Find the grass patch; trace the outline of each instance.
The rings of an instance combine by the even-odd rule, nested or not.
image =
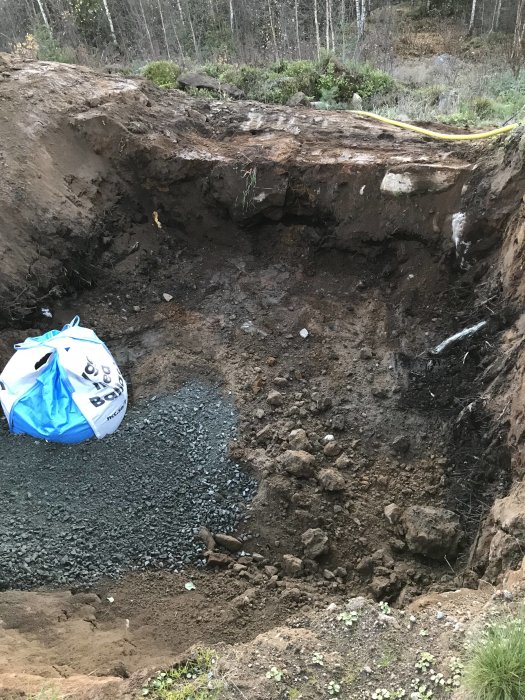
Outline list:
[[[188,661],[161,672],[147,681],[142,691],[142,696],[156,700],[218,700],[223,684],[216,677],[214,670],[216,656],[213,650],[204,648],[196,651],[194,657]]]
[[[61,696],[55,691],[51,689],[43,689],[36,695],[32,695],[28,696],[27,700],[61,700]]]
[[[470,659],[466,666],[465,673],[465,684],[476,700],[520,700],[525,697],[525,615],[521,614],[519,618],[507,619],[497,622],[489,627],[472,649]]]
[[[172,61],[161,60],[148,63],[142,71],[144,76],[159,87],[166,89],[177,87],[178,78],[181,72],[180,67]]]

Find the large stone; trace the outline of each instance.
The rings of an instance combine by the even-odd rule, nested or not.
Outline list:
[[[451,511],[445,509],[428,506],[411,506],[404,511],[401,519],[401,523],[408,548],[411,552],[440,560],[446,556],[452,559],[457,553],[459,544],[464,535],[457,515]]]
[[[220,546],[232,552],[237,552],[241,550],[243,546],[241,541],[234,537],[233,536],[221,533],[216,533],[214,537],[215,542]]]
[[[285,471],[294,476],[302,478],[307,478],[313,475],[314,471],[315,457],[309,453],[303,450],[287,450],[284,454],[279,457],[279,461]]]
[[[303,567],[303,563],[301,559],[292,555],[284,555],[282,563],[282,571],[285,576],[294,577],[299,575],[302,571]]]
[[[304,549],[305,557],[309,559],[315,560],[319,558],[328,551],[329,546],[329,542],[327,534],[319,528],[311,528],[304,532],[301,537]]]
[[[244,92],[235,86],[228,83],[222,82],[217,79],[202,73],[192,72],[187,72],[180,75],[177,82],[184,88],[196,88],[209,90],[220,96],[221,93],[241,100],[244,96]]]
[[[460,174],[458,168],[431,164],[399,166],[386,173],[381,183],[380,189],[382,193],[396,196],[435,193],[444,191],[452,187],[456,182]]]
[[[330,468],[326,468],[321,470],[318,476],[318,479],[321,486],[325,491],[336,492],[344,490],[345,486],[345,479],[336,469]]]
[[[291,96],[287,104],[291,107],[306,106],[310,106],[310,101],[308,97],[303,92],[299,91]]]

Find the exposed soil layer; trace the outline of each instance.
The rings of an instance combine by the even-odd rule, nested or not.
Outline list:
[[[12,612],[0,635],[0,645],[16,638],[20,653],[11,656],[11,668],[24,670],[28,654],[39,656],[38,676],[108,673],[119,662],[129,671],[163,663],[195,641],[247,641],[284,614],[284,607],[310,607],[359,593],[401,605],[422,593],[476,584],[487,568],[486,555],[472,556],[484,541],[480,525],[496,497],[507,494],[511,479],[511,453],[508,443],[509,364],[502,363],[517,325],[516,305],[501,270],[498,233],[516,206],[520,166],[504,148],[497,208],[485,169],[471,170],[480,151],[439,144],[337,113],[193,100],[175,91],[161,92],[141,81],[103,77],[81,68],[7,61],[0,87],[0,130],[6,174],[0,186],[1,308],[0,361],[7,361],[14,341],[64,324],[76,313],[108,343],[130,384],[132,403],[189,391],[196,381],[220,385],[239,411],[239,430],[226,463],[237,482],[230,491],[222,465],[209,456],[203,461],[221,473],[224,496],[232,507],[248,494],[250,480],[234,473],[238,462],[259,484],[239,534],[249,555],[219,550],[211,560],[227,570],[197,574],[197,593],[181,590],[191,574],[135,573],[116,582],[94,584],[91,611],[67,612],[67,634],[44,652],[43,632],[26,631],[23,606],[79,608],[71,594],[3,593],[0,604]],[[140,414],[129,417],[113,441],[123,440],[144,478],[155,478],[150,507],[140,488],[131,508],[132,531],[155,505],[174,454],[183,464],[193,517],[181,524],[173,504],[178,484],[166,485],[157,535],[169,520],[167,538],[189,555],[200,547],[190,530],[199,524],[194,508],[218,483],[188,478],[194,464],[188,439],[167,416],[170,445],[154,434],[127,442]],[[429,507],[450,510],[451,546],[443,552],[429,547],[428,523],[410,539],[409,515]],[[115,565],[105,546],[99,572],[113,573],[138,563],[154,570],[162,562],[140,547]],[[484,330],[440,355],[430,352],[445,338],[480,321],[488,321]],[[466,211],[465,248],[452,243],[452,214]],[[77,448],[93,452],[100,485],[108,475],[103,444]],[[133,493],[116,475],[115,500]],[[24,441],[24,470],[31,466],[33,441]],[[238,513],[231,520],[210,520],[211,529],[234,527]],[[85,624],[93,625],[93,648],[84,646]],[[83,581],[79,554],[71,578]],[[56,448],[37,445],[33,454],[52,454]],[[202,408],[212,421],[215,398]],[[24,585],[36,581],[31,561]],[[130,650],[125,620],[136,635]],[[186,419],[187,431],[198,430],[198,420]],[[41,307],[51,308],[52,321],[42,315]],[[32,106],[18,122],[22,103]],[[19,444],[3,434],[2,445]],[[110,655],[105,642],[117,640]],[[62,515],[53,527],[65,528]]]

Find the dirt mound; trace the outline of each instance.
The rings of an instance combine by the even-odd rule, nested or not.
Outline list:
[[[507,439],[510,424],[519,442],[520,415],[516,401],[511,425],[509,407],[517,389],[512,371],[520,352],[521,332],[516,307],[521,231],[509,218],[521,196],[520,133],[475,170],[471,167],[481,151],[436,143],[340,113],[294,110],[251,103],[196,101],[176,91],[161,92],[141,80],[112,78],[74,67],[37,63],[9,63],[0,83],[0,134],[6,176],[0,185],[0,244],[6,264],[0,272],[1,310],[0,360],[8,360],[12,341],[65,324],[76,312],[108,342],[129,382],[133,402],[190,391],[195,381],[210,381],[231,394],[239,415],[239,431],[226,465],[206,457],[225,484],[234,477],[236,498],[241,501],[250,482],[236,473],[232,462],[241,463],[258,479],[258,491],[239,534],[251,552],[209,557],[227,570],[199,580],[209,599],[203,615],[181,603],[194,634],[172,643],[174,619],[165,613],[153,616],[147,643],[119,646],[111,661],[136,653],[132,670],[181,650],[191,641],[220,639],[212,612],[218,586],[232,617],[221,618],[222,632],[247,641],[263,628],[263,611],[318,606],[360,593],[402,606],[421,593],[477,584],[487,567],[486,549],[497,532],[479,527],[495,498],[506,495],[511,479],[511,452]],[[110,623],[111,636],[124,619],[133,622],[133,600],[144,590],[146,608],[167,610],[182,598],[167,574],[150,573],[120,581],[131,602]],[[427,513],[448,512],[450,545],[435,558],[414,542],[436,543],[436,527],[432,517],[418,521],[417,538],[407,525],[408,513]],[[158,456],[160,475],[173,476],[166,466],[176,453],[188,475],[194,464],[181,436],[167,419],[169,451]],[[126,454],[149,475],[156,449],[135,437]],[[162,500],[163,522],[185,537],[196,522],[182,521],[172,501]],[[447,338],[484,320],[483,330],[437,354],[434,349]],[[76,654],[60,647],[66,675],[88,673]],[[24,617],[18,609],[8,628],[27,642]],[[506,237],[502,262],[499,236],[508,222],[519,232]],[[115,502],[127,497],[126,482],[113,492]],[[133,417],[114,438],[126,441]],[[147,508],[139,488],[131,505]],[[96,583],[101,599],[118,596]],[[453,221],[465,223],[458,235],[453,241]],[[71,527],[60,515],[55,532]],[[150,567],[161,565],[157,555],[148,553]],[[41,315],[40,306],[51,308],[52,321]],[[40,672],[54,674],[50,657]],[[146,549],[125,556],[127,566]],[[215,397],[202,410],[214,415]],[[230,511],[237,517],[236,500],[228,500]],[[488,175],[497,160],[498,178]]]

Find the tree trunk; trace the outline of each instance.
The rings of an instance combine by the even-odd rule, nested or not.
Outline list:
[[[270,27],[272,36],[273,43],[274,47],[275,59],[277,62],[279,59],[279,54],[276,35],[275,27],[271,5],[271,0],[268,0],[268,7]]]
[[[179,12],[179,13],[183,27],[185,26],[185,22],[184,15],[181,3],[181,0],[177,0],[177,5]]]
[[[331,32],[332,50],[334,51],[336,50],[335,39],[335,34],[333,20],[333,11],[332,0],[329,0],[329,10],[330,28]]]
[[[229,7],[230,27],[232,38],[234,35],[234,17],[233,0],[229,0]]]
[[[166,52],[168,60],[171,60],[171,58],[167,36],[161,4],[161,0],[157,0],[160,18],[161,20],[161,25],[163,33]]]
[[[147,35],[151,50],[151,55],[153,59],[155,51],[151,35],[145,14],[143,5],[142,0],[138,0],[139,7],[144,25],[145,30]]]
[[[112,17],[110,13],[108,4],[106,0],[102,0],[106,16],[108,22],[113,43],[117,46],[117,40],[113,23]]]
[[[497,0],[493,14],[491,27],[489,33],[492,33],[498,29],[500,17],[502,0]]]
[[[320,32],[318,14],[318,7],[317,0],[314,0],[314,19],[316,35],[317,55],[318,59],[320,59],[321,46],[320,41]],[[357,3],[360,0],[356,0]]]
[[[299,61],[302,58],[301,53],[300,34],[299,21],[298,4],[298,0],[295,0],[294,6],[295,14],[295,22],[296,36],[297,54]]]
[[[473,32],[475,19],[477,3],[477,0],[472,0],[471,12],[469,24],[468,33],[469,35]]]
[[[326,44],[326,48],[329,52],[330,48],[330,35],[329,12],[329,0],[326,0],[325,15],[325,24]]]
[[[50,25],[44,8],[42,0],[37,0],[38,4],[42,17],[44,23],[47,28],[50,29]]]
[[[342,37],[341,35],[342,47],[342,58],[343,62],[345,61],[346,39],[345,24],[346,20],[345,13],[345,0],[341,0],[341,15],[340,19],[341,29]]]
[[[190,29],[192,37],[192,39],[195,51],[195,56],[198,60],[200,53],[200,52],[198,44],[195,33],[194,28],[193,22],[191,16],[191,11],[189,7],[187,7],[188,11],[188,22]]]

